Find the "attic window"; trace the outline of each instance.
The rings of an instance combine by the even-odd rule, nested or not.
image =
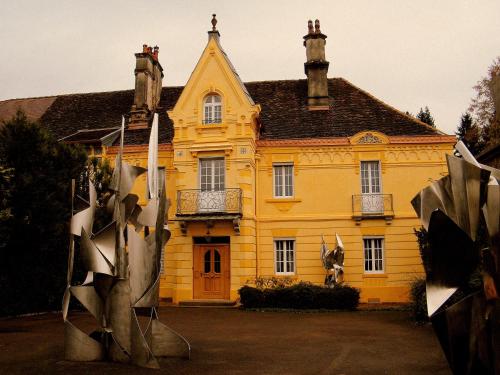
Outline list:
[[[204,101],[204,113],[203,124],[221,124],[222,105],[221,96],[214,94],[207,96]]]

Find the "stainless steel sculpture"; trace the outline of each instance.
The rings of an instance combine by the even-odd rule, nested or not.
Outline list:
[[[339,284],[343,282],[344,264],[344,247],[340,237],[337,233],[336,236],[336,247],[329,251],[327,245],[322,235],[322,241],[320,253],[320,257],[322,261],[324,267],[326,271],[325,281],[325,285],[332,288]]]
[[[500,374],[500,340],[499,333],[500,311],[499,299],[500,223],[500,171],[478,163],[462,142],[458,142],[456,149],[463,158],[447,155],[449,175],[442,178],[423,190],[412,200],[412,204],[424,227],[428,231],[429,249],[422,255],[426,271],[426,285],[428,313],[451,368],[455,374]],[[471,277],[479,269],[481,273],[483,289],[469,295],[454,303],[446,303],[458,289],[465,286]],[[489,248],[478,248],[480,242],[485,240],[489,243]]]
[[[71,231],[66,290],[64,294],[62,310],[65,324],[65,359],[76,361],[92,361],[108,359],[112,361],[128,362],[144,367],[159,368],[157,356],[174,356],[190,358],[190,345],[184,338],[160,322],[158,318],[159,290],[162,251],[170,236],[166,220],[168,206],[165,187],[165,170],[158,168],[158,118],[155,114],[151,132],[148,155],[147,184],[148,204],[143,207],[138,206],[138,196],[130,193],[136,178],[147,171],[143,168],[129,165],[122,160],[123,148],[124,120],[122,126],[120,151],[117,157],[111,185],[114,194],[109,201],[108,208],[113,214],[113,221],[98,233],[93,233],[92,229],[96,207],[96,189],[89,181],[89,207],[75,214],[71,220]],[[68,316],[70,298],[75,298],[96,318],[96,330],[89,335],[76,327]],[[80,247],[79,256],[88,274],[82,285],[72,285],[75,250],[75,236],[80,237]]]

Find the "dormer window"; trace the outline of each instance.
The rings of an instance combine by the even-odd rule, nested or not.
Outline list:
[[[204,113],[203,124],[217,124],[221,123],[222,105],[221,96],[214,94],[207,96],[204,101]]]

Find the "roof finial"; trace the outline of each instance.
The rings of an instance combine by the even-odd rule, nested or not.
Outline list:
[[[212,31],[217,31],[216,26],[217,22],[216,15],[215,13],[211,15],[213,16],[211,17],[213,17],[211,21],[212,25]]]
[[[312,20],[309,20],[308,23],[308,32],[309,34],[313,34],[314,32],[313,24]]]
[[[316,34],[320,34],[321,33],[320,28],[320,23],[319,19],[316,19],[315,22],[315,32]]]

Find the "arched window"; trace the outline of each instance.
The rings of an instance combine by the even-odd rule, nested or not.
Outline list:
[[[206,97],[204,101],[204,113],[203,124],[217,124],[221,123],[222,105],[221,97],[215,94],[211,94]]]

